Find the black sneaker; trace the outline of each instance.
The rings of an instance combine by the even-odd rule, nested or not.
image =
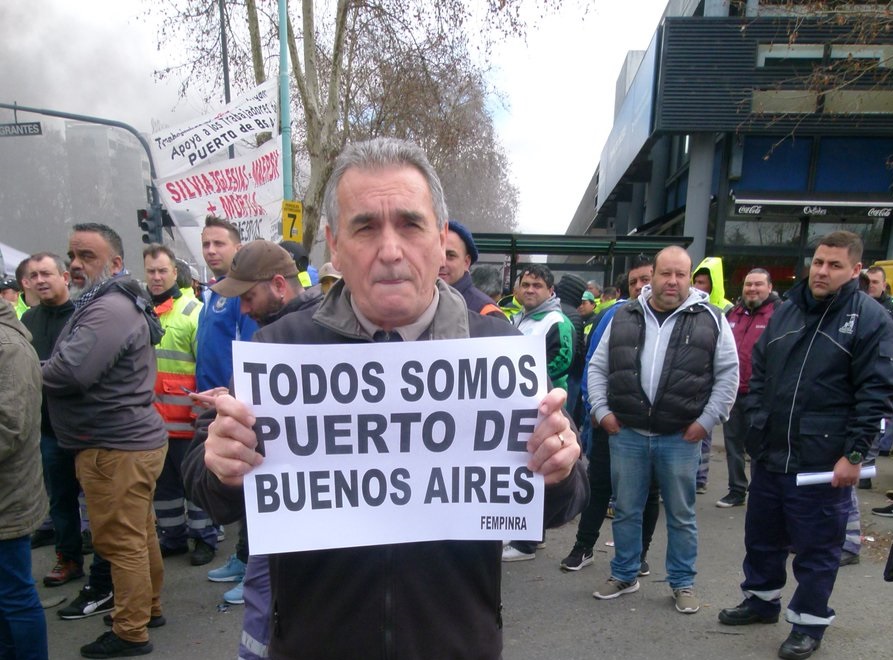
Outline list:
[[[209,563],[214,559],[216,552],[215,548],[214,548],[204,541],[196,538],[194,548],[191,554],[190,561],[191,565],[196,566],[201,566]]]
[[[742,506],[745,504],[745,497],[737,494],[729,493],[716,502],[716,506],[720,508],[728,508]]]
[[[883,507],[877,507],[871,509],[872,514],[884,517],[893,517],[893,503]]]
[[[184,544],[179,546],[169,547],[162,544],[161,543],[160,548],[161,557],[165,558],[185,554],[189,552],[188,545]]]
[[[577,571],[593,563],[593,553],[592,549],[587,549],[582,546],[575,544],[569,555],[560,562],[560,569],[567,571]]]
[[[745,600],[736,607],[722,609],[719,613],[718,618],[720,622],[725,625],[733,626],[757,624],[770,624],[777,623],[779,618],[778,613],[765,616],[757,612],[749,606],[747,600]]]
[[[840,559],[839,564],[841,567],[846,566],[860,564],[860,559],[859,555],[846,550],[842,550]]]
[[[114,608],[114,598],[112,592],[101,593],[97,592],[87,585],[80,592],[77,597],[66,607],[58,611],[58,616],[64,620],[75,620],[112,611]]]
[[[640,568],[638,572],[638,576],[642,577],[649,576],[651,573],[649,564],[643,556],[640,561]]]
[[[127,657],[150,654],[154,649],[150,641],[140,642],[131,642],[120,638],[113,632],[109,631],[101,635],[96,641],[81,647],[80,652],[83,658],[106,658]]]
[[[158,628],[166,625],[166,619],[162,614],[157,616],[151,616],[147,625],[148,628]],[[107,626],[111,627],[114,621],[112,614],[106,614],[103,618],[103,623]]]

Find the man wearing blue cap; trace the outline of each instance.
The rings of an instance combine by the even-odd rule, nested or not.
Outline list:
[[[465,226],[454,220],[449,220],[446,244],[446,259],[439,271],[439,277],[452,287],[461,293],[469,310],[477,312],[481,314],[505,319],[504,313],[493,303],[492,299],[473,285],[469,269],[477,261],[479,254],[471,234]]]

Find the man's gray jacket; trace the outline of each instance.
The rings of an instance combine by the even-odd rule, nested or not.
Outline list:
[[[61,447],[73,450],[97,448],[143,451],[156,449],[165,445],[168,437],[161,417],[154,406],[154,389],[156,377],[156,356],[151,342],[149,321],[130,296],[117,286],[127,280],[116,278],[102,285],[93,299],[74,313],[60,334],[51,358],[43,365],[44,388],[52,425]]]

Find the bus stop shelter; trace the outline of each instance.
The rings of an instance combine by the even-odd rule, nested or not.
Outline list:
[[[607,283],[613,281],[615,277],[626,269],[626,258],[643,254],[652,257],[663,248],[673,245],[688,247],[694,239],[682,236],[645,236],[641,235],[619,236],[576,236],[544,234],[490,233],[476,232],[472,234],[480,254],[502,255],[506,256],[510,271],[509,284],[516,281],[519,266],[527,262],[521,261],[521,255],[543,255],[547,257],[546,265],[553,270],[568,271],[604,271]],[[551,257],[566,257],[561,261],[553,261]]]

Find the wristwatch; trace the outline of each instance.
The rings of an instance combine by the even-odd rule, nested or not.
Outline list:
[[[845,456],[850,463],[854,465],[859,465],[863,460],[863,456],[861,452],[857,451],[853,451]]]

